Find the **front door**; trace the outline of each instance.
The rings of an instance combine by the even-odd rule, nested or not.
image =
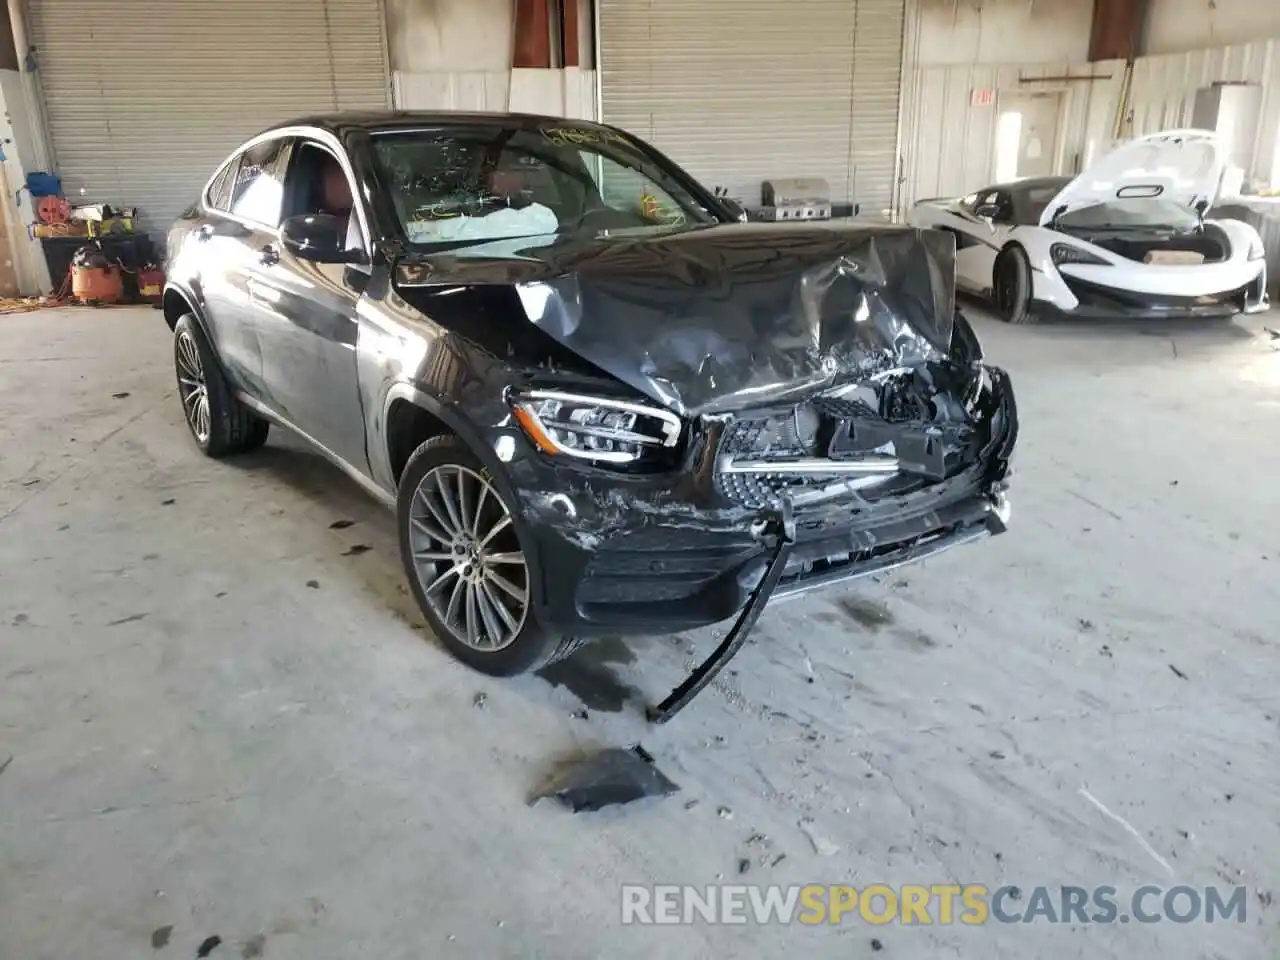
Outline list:
[[[361,472],[368,474],[364,419],[358,390],[356,348],[358,304],[369,276],[368,266],[318,263],[297,257],[274,237],[253,280],[256,326],[262,345],[263,377],[277,410],[301,431]],[[349,175],[333,151],[315,141],[298,140],[286,177],[282,220],[292,215],[326,213],[349,218],[348,246],[364,250],[365,244]]]
[[[989,189],[970,196],[963,203],[963,217],[971,223],[970,228],[963,232],[957,231],[956,271],[957,285],[963,290],[984,295],[991,287],[995,260],[1006,238],[1010,228],[1003,215],[1005,208],[1010,206],[1008,191]]]

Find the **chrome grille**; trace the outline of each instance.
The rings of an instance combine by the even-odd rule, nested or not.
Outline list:
[[[886,382],[842,385],[796,406],[739,419],[727,427],[718,448],[716,479],[718,490],[730,501],[756,510],[770,505],[785,494],[799,510],[816,503],[848,499],[871,501],[925,484],[930,471],[920,469],[919,437],[912,443],[904,438],[889,443],[885,426],[931,420],[932,414],[923,400]],[[887,440],[879,447],[874,439],[864,452],[851,456],[842,422],[857,421],[858,429],[876,437],[877,423]],[[833,441],[843,444],[845,455],[829,459]],[[963,438],[958,434],[948,437],[948,443]],[[902,455],[913,459],[900,463]]]
[[[809,455],[811,451],[807,449],[797,433],[794,412],[790,412],[777,416],[757,419],[739,420],[730,425],[721,440],[720,451],[722,455],[755,459],[782,459]]]
[[[755,418],[738,420],[729,426],[721,440],[718,459],[722,464],[728,461],[782,465],[817,458],[825,459],[830,435],[836,421],[847,416],[873,414],[862,402],[826,396],[790,409]],[[840,467],[833,463],[833,473],[741,472],[718,468],[716,475],[717,488],[728,500],[756,510],[774,504],[782,494],[793,496],[849,478],[840,476]]]

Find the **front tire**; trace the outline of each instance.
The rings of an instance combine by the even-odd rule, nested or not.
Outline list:
[[[203,330],[193,315],[188,313],[178,320],[174,329],[174,353],[178,392],[186,422],[196,443],[208,457],[219,458],[260,448],[266,441],[270,424],[255,415],[234,396]]]
[[[1000,253],[995,262],[993,273],[993,300],[998,316],[1007,323],[1022,324],[1033,322],[1035,318],[1031,310],[1032,281],[1030,263],[1024,250],[1018,246],[1010,246]]]
[[[514,516],[481,462],[459,438],[450,435],[428,439],[413,452],[400,479],[397,512],[402,561],[416,600],[431,628],[452,655],[480,672],[495,676],[517,675],[568,655],[578,644],[547,633],[538,622],[533,609],[530,570]]]

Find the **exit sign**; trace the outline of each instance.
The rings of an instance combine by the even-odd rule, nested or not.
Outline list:
[[[975,107],[988,107],[993,105],[995,100],[995,91],[988,89],[973,89],[971,93],[971,105]]]

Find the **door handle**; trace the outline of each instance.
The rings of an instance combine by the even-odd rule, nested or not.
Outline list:
[[[200,226],[196,233],[196,239],[202,241],[207,240],[214,235],[215,229],[211,224],[206,223]]]
[[[260,259],[263,264],[268,265],[273,265],[279,263],[280,257],[279,253],[274,246],[268,244],[261,249],[261,254]]]

